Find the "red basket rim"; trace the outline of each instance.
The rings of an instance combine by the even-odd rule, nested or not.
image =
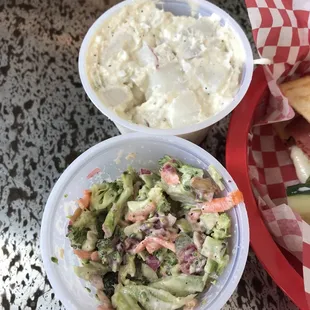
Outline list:
[[[251,188],[248,171],[248,158],[247,154],[248,140],[248,135],[251,125],[254,112],[262,97],[268,88],[262,65],[254,71],[252,82],[245,96],[232,114],[228,132],[226,147],[226,165],[227,169],[243,193],[248,214],[250,229],[250,240],[251,246],[262,264],[269,274],[277,284],[300,309],[309,310],[304,289],[304,284],[303,279],[293,267],[282,253],[269,232],[262,219]]]

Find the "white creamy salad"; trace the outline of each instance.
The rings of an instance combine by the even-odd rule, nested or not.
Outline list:
[[[208,17],[175,16],[156,7],[155,2],[151,1],[136,1],[130,5],[126,6],[101,26],[90,45],[87,62],[87,70],[92,85],[105,105],[114,110],[119,116],[132,122],[149,127],[165,129],[181,127],[187,125],[201,122],[220,111],[230,102],[239,88],[241,72],[245,57],[241,44],[231,29],[227,26],[222,26],[218,16],[213,15]]]

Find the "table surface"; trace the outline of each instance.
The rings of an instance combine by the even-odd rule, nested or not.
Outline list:
[[[0,0],[0,159],[0,197],[1,201],[0,218],[0,294],[2,309],[65,309],[57,299],[46,277],[40,254],[39,244],[40,224],[45,204],[52,187],[66,167],[80,154],[96,143],[119,134],[115,126],[92,105],[84,92],[79,78],[77,65],[78,53],[81,42],[89,26],[113,3],[108,0],[38,0],[26,1]],[[297,309],[271,279],[258,261],[254,253],[250,251],[244,274],[235,292],[223,309]],[[211,129],[202,146],[222,162],[224,161],[225,141],[229,117],[227,117]],[[251,30],[243,0],[217,0],[213,2],[226,10],[239,22],[252,42]]]

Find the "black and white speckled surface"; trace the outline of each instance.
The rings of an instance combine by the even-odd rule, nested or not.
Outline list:
[[[56,298],[45,274],[39,251],[39,237],[40,223],[45,203],[52,187],[63,170],[81,153],[98,142],[118,134],[114,125],[91,104],[83,90],[78,76],[77,63],[78,52],[81,41],[88,28],[101,13],[109,7],[109,0],[34,0],[30,1],[14,0],[0,0],[0,198],[1,202],[0,219],[0,287],[1,309],[64,309]],[[237,289],[224,309],[297,309],[274,283],[264,270],[251,251],[245,271]],[[229,118],[225,118],[210,131],[204,144],[205,148],[223,162],[225,143],[225,135]],[[250,28],[243,0],[213,0],[216,4],[225,9],[241,24],[251,38]]]

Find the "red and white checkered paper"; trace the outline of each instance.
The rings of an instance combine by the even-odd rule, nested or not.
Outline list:
[[[265,74],[271,95],[257,111],[254,120],[255,124],[250,135],[249,152],[249,168],[253,189],[257,199],[259,207],[266,224],[278,244],[285,248],[303,262],[305,291],[310,306],[310,225],[301,220],[300,216],[292,211],[287,205],[286,194],[285,190],[287,186],[299,183],[295,170],[286,147],[273,131],[272,123],[292,119],[295,115],[293,110],[288,104],[287,98],[283,96],[278,86],[279,83],[310,73],[310,0],[246,0],[248,12],[252,27],[254,39],[260,56],[271,60],[272,64],[264,67]]]

